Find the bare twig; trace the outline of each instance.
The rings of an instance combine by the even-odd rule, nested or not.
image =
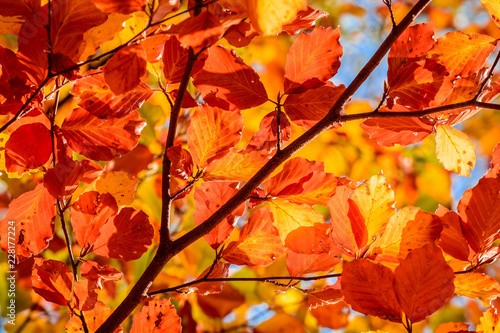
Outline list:
[[[393,28],[395,28],[397,26],[394,15],[392,8],[392,0],[383,0],[383,3],[387,6],[390,13],[390,15],[392,23]]]
[[[498,63],[498,62],[500,58],[500,50],[497,54],[497,55],[491,68],[490,69],[488,74],[481,84],[480,88],[475,96],[474,95],[473,101],[477,101],[480,96],[482,93],[486,85],[489,81],[493,75],[493,72]]]

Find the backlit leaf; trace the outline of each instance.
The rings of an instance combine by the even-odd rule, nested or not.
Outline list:
[[[188,180],[192,176],[193,170],[193,161],[190,153],[179,145],[175,145],[167,149],[167,156],[171,162],[170,173],[174,176],[184,180]]]
[[[468,324],[457,322],[449,322],[447,323],[443,323],[436,327],[435,333],[441,333],[460,332],[464,331],[468,332],[469,330],[468,329],[470,325]]]
[[[285,71],[285,82],[284,80],[285,93],[299,93],[309,89],[318,87],[324,84],[337,73],[337,71],[340,66],[340,61],[343,51],[339,41],[340,37],[340,29],[325,28],[319,27],[314,29],[312,33],[299,35],[287,54],[287,61]]]
[[[455,275],[452,270],[443,257],[441,249],[433,244],[429,244],[421,248],[416,249],[410,252],[406,258],[400,262],[394,273],[394,289],[402,310],[406,315],[409,320],[413,323],[421,321],[442,307],[454,294],[455,289],[453,282]]]
[[[99,286],[102,281],[116,281],[120,280],[123,276],[123,274],[115,268],[111,266],[106,265],[101,267],[96,261],[86,260],[82,265],[80,269],[81,275],[89,280],[96,281]]]
[[[112,309],[102,302],[101,301],[97,301],[94,308],[90,311],[86,311],[83,313],[85,321],[86,326],[89,332],[95,332],[104,322],[112,313]],[[79,333],[84,331],[83,324],[80,318],[75,313],[66,324],[65,328],[68,333]],[[120,333],[124,331],[120,326],[114,330],[114,333]]]
[[[163,71],[165,78],[167,84],[175,83],[179,83],[182,79],[187,61],[189,52],[186,48],[183,48],[175,36],[170,36],[165,42],[164,46],[162,59],[163,63]],[[199,59],[203,57],[199,57],[198,61],[195,64],[192,71],[192,75],[199,71],[204,65],[204,59]]]
[[[125,116],[137,109],[148,99],[152,96],[153,92],[145,83],[141,82],[138,86],[124,94],[116,95],[111,91],[109,85],[105,82],[103,74],[90,75],[76,81],[71,94],[75,96],[79,106],[86,110],[95,117],[106,119],[115,117],[120,118]]]
[[[301,30],[306,29],[310,29],[314,28],[317,20],[322,18],[328,16],[328,13],[321,11],[310,6],[307,6],[307,9],[302,10],[298,12],[296,18],[291,22],[287,24],[283,25],[283,30],[292,35],[298,34]]]
[[[220,158],[227,154],[240,140],[243,127],[243,116],[238,112],[229,112],[216,107],[203,106],[196,109],[191,119],[191,124],[188,129],[188,145],[193,157],[194,162],[199,168],[203,168],[210,164],[213,160]]]
[[[195,52],[197,53],[211,46],[219,40],[223,35],[225,28],[214,14],[208,11],[203,11],[199,15],[187,18],[169,30],[172,33],[177,33],[179,40],[183,47],[192,47]]]
[[[468,261],[473,258],[469,258],[469,246],[463,231],[462,226],[463,222],[460,216],[456,213],[447,209],[440,205],[436,211],[436,215],[440,217],[443,225],[443,229],[440,236],[439,245],[445,253],[446,253],[457,259],[464,261]]]
[[[277,149],[278,137],[278,123],[280,130],[280,142],[282,145],[290,140],[291,136],[291,130],[289,121],[284,113],[279,113],[279,123],[278,120],[278,111],[274,111],[267,114],[260,122],[258,132],[254,134],[246,148],[247,151],[252,150],[261,150],[263,149],[271,152]]]
[[[239,240],[231,242],[223,252],[223,258],[232,264],[240,265],[259,266],[265,266],[271,263],[278,257],[282,256],[285,252],[277,230],[272,223],[272,217],[268,208],[263,208],[253,212],[248,221],[243,227],[240,233]]]
[[[258,75],[253,68],[245,64],[241,58],[233,51],[226,49],[221,46],[214,46],[209,49],[209,55],[202,70],[195,74],[193,83],[203,96],[203,99],[210,105],[233,111],[238,110],[242,110],[257,106],[267,101],[267,93]]]
[[[135,210],[129,207],[125,207],[115,216],[108,220],[100,229],[100,235],[95,242],[93,250],[94,253],[108,257],[128,261],[137,259],[141,257],[151,244],[154,234],[153,228],[149,221],[148,216],[140,210]]]
[[[46,260],[42,258],[35,258],[35,262],[32,273],[32,287],[34,291],[40,295],[46,300],[64,306],[68,305],[72,295],[72,291],[73,277],[70,268],[64,262],[53,260]]]
[[[34,190],[24,193],[10,203],[8,213],[0,222],[1,234],[0,238],[2,251],[8,252],[8,241],[9,221],[15,221],[15,236],[16,256],[18,261],[32,256],[38,254],[47,247],[50,239],[52,239],[54,231],[55,203],[56,201],[42,184],[39,184]]]
[[[201,295],[206,295],[220,293],[226,283],[223,281],[211,281],[199,283],[189,287],[189,292],[193,292],[197,293]],[[229,268],[231,264],[227,263],[217,262],[214,267],[210,266],[201,273],[197,279],[206,278],[227,278]]]
[[[489,306],[491,302],[499,296],[500,296],[500,285],[494,278],[482,273],[472,273],[462,274],[457,274],[454,281],[455,291],[458,295],[478,299],[480,300],[483,306]]]
[[[237,192],[238,182],[205,182],[194,192],[194,197],[196,204],[196,210],[193,216],[196,224],[199,225],[202,223],[216,211]],[[244,204],[241,204],[215,228],[208,234],[204,236],[205,239],[213,249],[217,249],[228,237],[234,228],[233,225],[237,216],[241,216],[243,213],[245,208]]]
[[[285,112],[296,125],[309,129],[310,128],[326,115],[332,106],[345,89],[344,85],[335,86],[329,81],[324,85],[314,89],[310,89],[300,94],[292,94],[287,97],[284,104]]]
[[[321,291],[308,293],[308,305],[310,309],[313,309],[328,304],[334,304],[340,302],[343,298],[340,285],[340,280],[339,278],[335,284],[324,287]]]
[[[236,309],[236,308],[245,303],[245,297],[238,290],[234,288],[229,284],[225,284],[224,287],[220,293],[197,297],[198,304],[204,313],[210,317],[215,318],[223,318]]]
[[[115,199],[118,206],[128,205],[132,203],[133,201],[136,188],[140,181],[140,180],[133,177],[128,174],[121,172],[113,171],[111,172],[106,172],[102,174],[95,184],[96,190],[101,194],[108,193],[112,195]]]
[[[146,49],[140,44],[133,44],[121,49],[109,60],[107,62],[103,69],[105,82],[108,84],[112,92],[117,95],[126,93],[135,88],[141,83],[140,78],[145,75],[146,71],[147,59]]]
[[[311,226],[300,227],[290,232],[286,238],[285,242],[285,246],[292,250],[293,252],[303,254],[314,254],[329,253],[331,244],[330,238],[328,234],[330,228],[329,224],[323,223],[317,223]]]
[[[483,5],[494,21],[497,26],[500,27],[500,4],[495,0],[481,0],[481,4]]]
[[[317,254],[304,254],[294,253],[293,251],[289,250],[286,257],[287,269],[291,277],[292,276],[302,276],[313,273],[322,272],[327,272],[331,270],[342,261],[341,258],[341,254],[336,252]]]
[[[380,264],[376,264],[364,259],[360,259],[352,262],[347,262],[343,264],[343,270],[341,280],[342,292],[344,299],[353,309],[366,315],[371,315],[396,322],[400,322],[402,318],[402,311],[393,287],[394,275],[390,269]]]
[[[137,112],[132,112],[127,116],[120,118],[113,118],[106,120],[97,118],[83,109],[79,108],[74,110],[67,116],[62,125],[61,130],[70,147],[77,152],[89,158],[96,160],[110,160],[126,153],[135,147],[140,136],[140,132],[145,125],[145,123],[140,117]]]
[[[251,0],[247,2],[249,15],[252,25],[261,33],[266,36],[275,35],[281,32],[284,25],[293,21],[299,11],[307,8],[307,1],[303,0],[288,0],[290,1],[282,0]]]
[[[439,160],[447,170],[453,171],[463,176],[470,176],[470,170],[474,168],[476,160],[474,150],[475,149],[474,145],[467,135],[460,131],[448,125],[438,125],[436,131],[436,155]]]
[[[273,223],[279,232],[279,236],[284,244],[289,233],[294,230],[300,227],[314,226],[315,223],[324,223],[323,216],[317,211],[310,206],[305,204],[296,204],[279,198],[274,200],[265,202],[265,204],[270,210],[273,216]]]
[[[57,162],[55,167],[48,170],[45,175],[43,184],[51,194],[54,197],[64,200],[74,192],[78,188],[79,180],[83,177],[84,171],[83,167],[80,162],[79,163],[68,157],[64,157],[66,158]]]
[[[166,331],[174,333],[180,333],[182,330],[181,323],[181,319],[177,314],[175,307],[168,299],[162,300],[155,299],[150,301],[144,306],[142,307],[141,311],[135,314],[133,318],[133,323],[131,333],[149,333]]]
[[[483,314],[483,315],[480,319],[480,323],[476,326],[477,331],[485,333],[496,333],[499,329],[500,331],[500,316],[497,312],[497,308],[489,307]]]
[[[311,309],[311,313],[317,320],[319,326],[325,327],[333,329],[340,329],[347,326],[349,322],[348,319],[349,313],[349,309],[344,302],[340,302],[333,304],[327,304],[317,308]]]
[[[111,13],[116,12],[124,14],[129,14],[134,12],[143,10],[147,2],[146,0],[90,0],[95,4],[97,8],[103,12],[107,13]]]
[[[247,181],[272,157],[265,151],[252,151],[238,150],[233,148],[222,158],[212,161],[207,167],[204,178],[206,180],[226,180]]]

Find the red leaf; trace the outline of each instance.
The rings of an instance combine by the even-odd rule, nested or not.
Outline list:
[[[145,123],[140,117],[138,113],[134,112],[122,118],[114,118],[106,120],[100,119],[92,115],[83,109],[79,108],[73,110],[66,118],[63,123],[61,130],[69,145],[73,150],[91,159],[98,160],[110,160],[126,153],[135,147],[140,136],[140,132],[145,125]]]
[[[287,61],[285,69],[285,82],[284,80],[285,93],[299,93],[309,89],[315,88],[323,85],[336,74],[340,65],[340,61],[343,51],[339,41],[340,37],[340,29],[325,28],[319,27],[314,29],[312,33],[299,35],[287,54]]]
[[[44,124],[36,122],[36,123],[23,125],[16,129],[10,136],[5,145],[5,164],[8,172],[16,172],[23,173],[31,169],[34,169],[45,164],[48,161],[52,154],[52,144],[50,132],[48,128]]]
[[[433,129],[432,125],[418,118],[412,118],[407,117],[403,118],[399,118],[371,119],[367,120],[360,125],[370,136],[371,139],[376,141],[380,146],[391,147],[397,144],[404,146],[420,142],[425,138],[432,133]]]
[[[125,207],[120,212],[101,227],[100,235],[95,242],[93,250],[94,253],[108,257],[128,261],[137,259],[141,257],[151,244],[154,235],[154,231],[146,214],[140,210],[135,210],[129,207]]]
[[[113,93],[117,95],[126,93],[135,88],[141,83],[140,78],[146,74],[147,58],[146,50],[144,48],[141,44],[133,44],[121,49],[113,55],[113,56],[106,64],[103,69],[104,74],[104,78]]]
[[[129,14],[137,11],[141,11],[144,9],[147,2],[146,0],[91,0],[100,11],[107,13],[113,13],[115,12],[123,14]]]
[[[488,251],[498,237],[498,230],[500,230],[500,177],[493,178],[483,177],[474,188],[467,190],[463,195],[457,207],[458,212],[463,221],[462,227],[464,231],[464,234],[471,247],[475,252],[480,253]]]
[[[93,261],[85,261],[82,265],[80,269],[81,275],[89,280],[94,281],[100,286],[102,281],[116,281],[120,280],[123,276],[123,274],[115,268],[111,266],[106,265],[101,267],[97,262]]]
[[[5,114],[8,112],[3,110],[7,104],[12,104],[16,106],[16,112],[26,100],[32,89],[31,84],[25,71],[26,69],[19,61],[15,53],[7,48],[0,47],[0,61],[2,68],[2,72],[0,76],[0,101],[2,108],[0,114]]]
[[[272,216],[268,208],[263,208],[253,212],[248,221],[243,227],[240,233],[239,240],[230,243],[223,253],[223,258],[232,264],[238,265],[261,266],[265,266],[271,264],[278,257],[282,256],[285,251],[277,230],[272,223]]]
[[[309,274],[320,272],[326,272],[332,270],[334,266],[338,264],[342,261],[340,253],[333,252],[329,253],[315,254],[299,254],[292,252],[294,251],[289,250],[286,257],[287,269],[291,277],[292,276],[303,276]]]
[[[287,24],[283,25],[283,30],[290,34],[290,35],[294,35],[298,34],[301,30],[306,29],[313,29],[315,26],[317,20],[324,17],[328,16],[328,13],[315,9],[308,5],[307,9],[299,11],[295,19],[291,22]]]
[[[204,313],[209,316],[213,318],[223,318],[234,310],[241,305],[245,303],[245,297],[237,290],[230,285],[226,284],[221,292],[217,294],[213,294],[205,296],[197,296],[198,304]]]
[[[22,16],[27,17],[31,16],[34,12],[38,10],[40,6],[40,2],[36,0],[26,0],[22,1],[16,0],[0,0],[0,15],[5,16]]]
[[[147,54],[147,61],[151,63],[155,63],[161,60],[164,49],[165,42],[171,37],[163,34],[152,35],[152,36],[148,37],[141,43],[145,49]],[[166,0],[169,1],[171,0]]]
[[[340,283],[340,279],[333,285],[325,286],[321,291],[308,293],[309,297],[308,298],[308,303],[309,309],[314,309],[323,306],[327,304],[334,304],[342,301],[343,297],[341,290]]]
[[[436,211],[436,215],[440,216],[443,227],[439,241],[439,245],[443,251],[455,258],[464,261],[468,261],[473,258],[469,258],[469,246],[461,226],[464,223],[458,214],[440,205]]]
[[[316,223],[314,226],[300,227],[290,232],[285,239],[285,246],[296,253],[305,254],[314,254],[329,253],[330,249],[330,240],[328,233],[330,225],[325,223],[324,224]]]
[[[183,98],[181,105],[182,108],[193,108],[199,106],[200,106],[193,98],[190,93],[186,91]],[[170,90],[169,94],[173,101],[174,101],[174,103],[177,98],[178,93],[178,89],[175,89],[171,91]]]
[[[394,273],[394,289],[402,310],[408,319],[413,323],[421,321],[442,307],[454,295],[455,287],[453,283],[455,276],[452,269],[446,262],[440,249],[435,244],[429,244],[421,248],[411,251],[405,259],[401,261]]]
[[[135,176],[148,167],[155,157],[151,152],[148,147],[140,143],[129,152],[122,156],[112,160],[108,163],[107,168],[108,171],[121,171],[130,174],[131,176]]]
[[[142,308],[140,312],[136,313],[133,318],[133,324],[130,333],[141,333],[164,332],[180,333],[182,330],[180,317],[179,317],[173,304],[168,300],[151,300]]]
[[[261,120],[258,132],[254,134],[246,148],[247,151],[260,150],[266,150],[270,152],[274,151],[277,147],[278,140],[277,136],[278,132],[278,123],[277,110],[269,113]],[[282,144],[288,142],[291,137],[291,130],[289,121],[284,113],[280,113],[279,119],[280,133],[280,139]]]
[[[203,106],[196,109],[191,118],[191,122],[187,131],[188,141],[188,145],[195,163],[199,168],[203,168],[207,166],[213,161],[220,158],[229,153],[230,149],[234,147],[240,140],[243,127],[243,116],[238,112],[229,112],[216,107]]]
[[[45,174],[43,184],[52,196],[61,200],[66,200],[78,187],[79,182],[83,176],[84,170],[80,162],[76,162],[72,159],[66,156],[65,159],[58,161],[55,167],[48,170]]]
[[[105,81],[102,73],[96,74],[91,70],[87,76],[81,79],[77,80],[71,93],[76,98],[78,105],[96,117],[104,119],[124,117],[140,107],[143,103],[151,97],[153,92],[145,83],[141,82],[138,86],[124,94],[120,95],[116,95],[111,91],[109,86]]]
[[[15,221],[15,232],[16,254],[18,261],[32,256],[38,254],[47,247],[49,240],[53,238],[54,228],[53,220],[55,216],[55,200],[49,193],[43,185],[39,184],[34,190],[24,193],[10,203],[8,213],[0,222],[0,234],[5,236],[0,236],[1,247],[6,253],[8,250],[8,231],[13,231],[8,221]]]
[[[72,307],[82,311],[88,311],[93,309],[97,301],[98,296],[94,289],[99,289],[95,281],[91,281],[86,279],[82,279],[75,282],[73,286],[73,297],[71,303]]]
[[[35,258],[35,262],[32,273],[32,287],[35,292],[43,297],[45,300],[64,306],[68,305],[72,295],[72,289],[73,277],[70,268],[65,263],[54,260],[47,260],[40,258]]]
[[[258,32],[255,30],[251,24],[245,21],[243,21],[238,24],[229,27],[224,35],[224,37],[229,43],[231,45],[238,48],[246,46],[250,43],[255,36],[258,36]]]
[[[283,170],[269,179],[266,183],[266,189],[269,194],[273,196],[278,196],[288,194],[300,194],[302,191],[302,183],[312,178],[315,171],[324,171],[324,165],[322,162],[310,161],[301,157],[297,157],[289,160],[283,166]]]
[[[343,270],[341,279],[342,293],[346,302],[351,306],[353,310],[368,315],[372,315],[395,322],[401,322],[402,318],[402,311],[396,296],[393,286],[394,274],[389,268],[379,264],[375,264],[365,259],[361,259],[351,262],[345,262],[343,266]]]
[[[183,48],[175,36],[171,36],[165,41],[162,59],[164,65],[163,70],[166,83],[168,84],[181,82],[186,66],[189,53],[187,48]],[[202,53],[198,58],[193,68],[191,75],[193,75],[199,71],[203,66],[206,59],[206,54]]]
[[[193,172],[193,161],[191,155],[187,150],[183,149],[181,145],[176,145],[167,149],[167,155],[170,161],[171,161],[170,172],[172,176],[185,180],[188,180],[192,176]]]
[[[201,295],[206,295],[220,293],[225,285],[225,281],[209,281],[196,284],[189,288],[189,292],[193,292],[197,293]],[[214,267],[210,266],[202,273],[198,276],[197,280],[203,278],[227,278],[230,265],[230,263],[217,262]]]
[[[325,116],[326,116],[332,106],[338,98],[345,90],[345,85],[334,86],[329,80],[326,84],[315,89],[311,89],[299,94],[293,94],[288,96],[284,104],[285,111],[292,122],[299,126],[303,126],[305,129],[309,129]]]
[[[194,197],[196,204],[196,210],[193,216],[196,223],[198,226],[202,223],[215,212],[235,194],[239,191],[235,188],[238,186],[238,182],[205,182],[194,192]],[[237,216],[241,216],[243,214],[245,207],[244,203],[243,203],[229,215],[214,229],[208,234],[204,236],[205,239],[213,249],[217,249],[228,237],[234,228],[233,225]]]
[[[169,33],[177,33],[180,42],[185,48],[192,47],[194,50],[196,54],[203,49],[209,47],[222,38],[225,28],[213,14],[207,11],[203,11],[200,15],[186,19],[177,25],[169,29]]]
[[[209,55],[202,70],[195,74],[193,83],[203,96],[204,100],[210,105],[233,111],[238,110],[242,110],[257,106],[267,101],[267,94],[263,85],[260,81],[258,74],[249,66],[245,64],[241,58],[233,51],[228,50],[220,46],[214,46],[209,49]]]
[[[106,305],[102,301],[97,301],[94,308],[90,311],[86,311],[83,313],[87,329],[91,332],[95,332],[105,321],[111,314],[112,310]],[[79,316],[75,313],[66,324],[65,328],[68,333],[76,333],[84,331],[83,324]],[[114,330],[113,333],[122,333],[123,329],[120,326]]]
[[[81,194],[76,202],[72,205],[71,216],[71,220],[75,238],[79,245],[86,248],[94,244],[99,237],[101,232],[101,228],[111,217],[116,215],[118,211],[118,207],[116,202],[112,195],[108,193],[100,194],[94,190]]]

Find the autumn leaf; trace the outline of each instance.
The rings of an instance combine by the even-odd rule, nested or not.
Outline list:
[[[329,235],[330,226],[325,223],[317,223],[312,226],[304,226],[291,231],[287,236],[285,240],[285,246],[296,253],[305,254],[314,254],[329,253],[331,244]]]
[[[238,182],[208,182],[203,184],[194,192],[194,197],[196,204],[196,210],[193,216],[195,222],[198,226],[205,221],[205,220],[214,213],[234,195],[237,191]],[[242,216],[245,208],[243,203],[239,207],[234,210],[215,228],[206,235],[204,237],[211,247],[216,249],[223,243],[233,230],[234,228],[233,224],[237,216]]]
[[[214,160],[211,164],[207,166],[203,179],[207,181],[219,180],[224,181],[248,181],[261,168],[267,163],[271,156],[265,151],[260,150],[258,151],[249,151],[235,149],[233,148],[222,158]]]
[[[96,190],[101,194],[108,193],[112,195],[116,201],[117,205],[120,206],[128,205],[132,203],[134,199],[135,190],[140,181],[140,180],[133,177],[128,174],[122,172],[113,171],[109,172],[104,172],[96,182],[95,185]]]
[[[483,315],[480,319],[480,323],[477,325],[476,329],[480,332],[490,333],[494,333],[500,329],[500,319],[496,309],[492,307],[490,307],[485,311],[484,311]]]
[[[171,36],[165,41],[162,58],[163,64],[163,71],[167,85],[168,84],[181,82],[184,71],[186,66],[189,53],[187,49],[181,46],[181,44],[175,36]],[[192,71],[192,76],[196,73],[203,67],[204,63],[206,57],[200,56],[197,61],[196,61]]]
[[[323,306],[327,304],[335,304],[342,301],[343,297],[340,284],[341,279],[338,279],[334,285],[329,285],[324,287],[321,291],[313,292],[308,292],[308,305],[309,309],[314,309]]]
[[[216,294],[221,292],[226,282],[222,281],[209,281],[205,282],[202,282],[189,287],[189,292],[194,292],[200,295]],[[227,278],[230,265],[230,263],[217,262],[214,266],[210,266],[202,272],[196,280],[204,278],[220,278],[222,279]]]
[[[277,258],[283,255],[285,250],[279,237],[278,231],[273,225],[272,216],[268,208],[262,208],[253,212],[248,221],[243,227],[240,233],[239,240],[230,243],[223,252],[223,258],[232,264],[240,265],[259,266],[265,266],[270,264]]]
[[[15,235],[16,257],[18,261],[25,259],[38,254],[46,248],[50,239],[52,239],[54,231],[55,203],[56,201],[42,184],[38,184],[35,189],[24,193],[10,203],[8,211],[6,215],[0,222],[1,233],[0,242],[2,250],[7,252],[9,248],[8,242],[12,242],[12,240],[8,241],[9,230],[12,231],[12,224],[8,221],[15,221]]]
[[[128,14],[132,13],[136,11],[142,11],[146,5],[147,0],[125,0],[127,1],[119,0],[90,0],[95,4],[97,8],[103,12],[107,13],[111,13],[116,12],[124,14]]]
[[[146,71],[147,59],[146,51],[142,45],[138,44],[134,44],[126,47],[118,51],[106,64],[103,69],[104,74],[104,78],[110,89],[114,94],[118,95],[126,93],[135,88],[141,83],[140,78],[145,75]]]
[[[285,82],[284,80],[285,93],[299,93],[312,88],[316,88],[323,85],[336,74],[340,65],[340,61],[343,51],[339,41],[340,37],[340,29],[325,28],[319,27],[314,29],[311,34],[300,34],[290,49],[287,55],[287,61],[285,69]]]
[[[278,119],[278,111],[274,111],[267,114],[260,122],[258,132],[254,134],[246,148],[247,151],[256,150],[261,150],[263,149],[271,152],[277,149],[278,141],[278,126],[280,130],[279,136],[281,145],[283,145],[291,139],[291,130],[289,121],[284,113],[279,113],[279,122]]]
[[[45,187],[53,197],[64,200],[74,192],[78,188],[79,180],[83,177],[84,171],[83,167],[80,162],[77,162],[67,156],[65,159],[56,163],[55,167],[48,170],[45,175],[43,184]]]
[[[191,119],[191,125],[188,130],[188,145],[192,155],[194,162],[199,168],[203,168],[210,164],[213,160],[220,158],[227,154],[240,140],[243,127],[243,118],[239,112],[233,112],[225,111],[217,107],[203,106],[196,109]]]
[[[329,253],[313,254],[304,254],[296,253],[290,250],[287,253],[286,262],[288,271],[291,276],[303,276],[314,273],[321,272],[327,272],[331,270],[342,261],[340,252],[333,251]]]
[[[479,299],[483,306],[489,306],[491,302],[499,296],[500,296],[500,285],[494,278],[482,273],[476,273],[472,272],[470,273],[456,275],[454,282],[455,288],[455,292],[459,295],[477,299]]]
[[[283,26],[283,30],[292,35],[298,34],[301,30],[306,29],[312,29],[315,27],[316,21],[324,17],[328,16],[328,12],[321,11],[310,6],[307,6],[307,9],[304,9],[298,12],[297,15],[293,21],[284,25]]]
[[[275,1],[269,0],[250,0],[248,3],[248,11],[251,22],[255,29],[264,35],[269,36],[277,34],[281,32],[284,25],[293,21],[299,11],[307,8],[307,1],[299,0],[286,1],[282,0]]]
[[[457,259],[464,261],[471,261],[468,240],[462,229],[463,220],[461,218],[456,212],[451,211],[440,205],[436,211],[436,215],[440,217],[443,225],[443,229],[440,236],[439,245],[445,253],[446,253]]]
[[[163,331],[167,331],[174,333],[179,333],[182,331],[181,320],[177,314],[175,307],[169,299],[161,300],[150,300],[145,306],[142,307],[141,311],[135,314],[133,318],[133,323],[131,333],[149,333],[157,331],[159,332]]]
[[[245,297],[238,290],[234,288],[229,284],[226,284],[220,293],[197,297],[198,304],[204,313],[210,317],[215,318],[223,318],[233,311],[245,302]]]
[[[90,311],[86,311],[83,313],[86,327],[91,332],[95,332],[105,321],[112,313],[112,309],[102,302],[101,301],[97,301],[94,308]],[[80,332],[84,330],[82,321],[80,317],[75,314],[68,320],[65,326],[66,331],[70,333],[76,333]],[[119,333],[123,332],[122,326],[118,326],[113,333]]]
[[[137,112],[132,112],[127,116],[120,118],[113,118],[106,120],[97,118],[83,109],[79,108],[72,111],[65,119],[60,130],[71,148],[77,152],[89,158],[96,160],[110,160],[128,152],[135,147],[140,136],[140,132],[146,123],[139,116]]]
[[[267,93],[258,75],[253,68],[245,64],[241,58],[233,51],[226,49],[221,46],[214,46],[209,49],[209,55],[201,71],[195,74],[193,83],[203,96],[203,98],[209,105],[232,111],[242,110],[257,106],[267,101]]]
[[[140,210],[135,210],[129,207],[125,207],[116,215],[110,219],[101,227],[99,236],[94,243],[93,252],[97,254],[112,258],[128,261],[137,259],[141,257],[151,244],[154,234],[153,228],[150,223],[147,215]]]
[[[493,0],[481,0],[481,3],[485,8],[490,15],[497,26],[498,27],[500,27],[500,6],[497,1]]]
[[[476,160],[474,151],[475,149],[474,145],[467,135],[460,131],[448,125],[439,125],[436,129],[436,155],[439,160],[447,170],[453,171],[463,176],[470,176],[469,170],[473,169],[475,165],[475,160]]]
[[[94,281],[100,286],[102,281],[116,281],[120,280],[123,276],[123,274],[115,268],[107,265],[101,266],[95,261],[86,260],[82,265],[80,269],[81,275],[89,280]]]
[[[42,296],[45,300],[64,306],[68,305],[72,295],[72,291],[73,277],[70,269],[64,262],[53,260],[47,260],[40,258],[35,258],[35,264],[32,273],[32,287],[35,292]]]
[[[327,304],[317,308],[311,309],[311,313],[317,320],[320,326],[329,328],[334,329],[340,329],[347,326],[349,322],[348,317],[350,313],[350,309],[346,305],[344,302],[339,302],[334,304]]]
[[[435,333],[441,333],[460,332],[464,332],[462,331],[468,332],[469,330],[468,329],[470,325],[468,324],[456,322],[450,322],[446,323],[443,323],[436,327]]]
[[[193,170],[193,160],[190,153],[179,145],[175,145],[167,149],[167,155],[171,163],[170,171],[172,175],[176,177],[184,180],[188,180],[192,176]]]

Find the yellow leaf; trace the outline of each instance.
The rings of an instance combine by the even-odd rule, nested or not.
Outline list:
[[[307,0],[248,0],[248,10],[251,21],[256,30],[267,36],[276,35],[282,31],[282,26],[293,21],[299,11],[307,8]]]
[[[500,2],[497,0],[481,0],[481,4],[483,5],[494,21],[499,28],[500,26]]]
[[[387,182],[385,177],[379,174],[372,177],[365,182],[366,186],[359,186],[350,197],[358,206],[364,218],[368,233],[368,242],[370,242],[381,230],[395,212],[394,203],[394,193]]]
[[[447,125],[441,125],[437,127],[436,136],[436,155],[438,159],[447,170],[455,172],[463,176],[470,176],[470,170],[474,168],[475,162],[475,158],[474,145],[467,135],[462,132]]]
[[[476,331],[478,332],[489,333],[496,333],[500,332],[500,319],[496,309],[492,307],[490,307],[483,313],[483,317],[480,318],[480,324],[476,327]]]
[[[114,197],[116,201],[118,206],[128,205],[132,203],[134,199],[135,190],[137,186],[140,181],[132,177],[128,174],[122,172],[116,171],[104,173],[96,182],[96,190],[101,194],[106,193],[110,193]]]
[[[455,287],[455,292],[459,295],[479,299],[483,306],[489,306],[491,301],[500,296],[500,285],[494,278],[482,273],[470,273],[466,274],[457,274],[454,281]]]
[[[248,181],[268,160],[270,156],[262,151],[252,151],[248,152],[241,150],[231,149],[227,155],[210,163],[207,167],[205,175],[203,178],[205,181],[218,180],[229,180]]]
[[[305,204],[296,204],[279,198],[274,200],[266,202],[265,204],[270,210],[274,219],[273,224],[278,229],[280,238],[284,242],[290,232],[300,227],[314,226],[315,223],[324,223],[323,217],[320,213],[310,206]]]

